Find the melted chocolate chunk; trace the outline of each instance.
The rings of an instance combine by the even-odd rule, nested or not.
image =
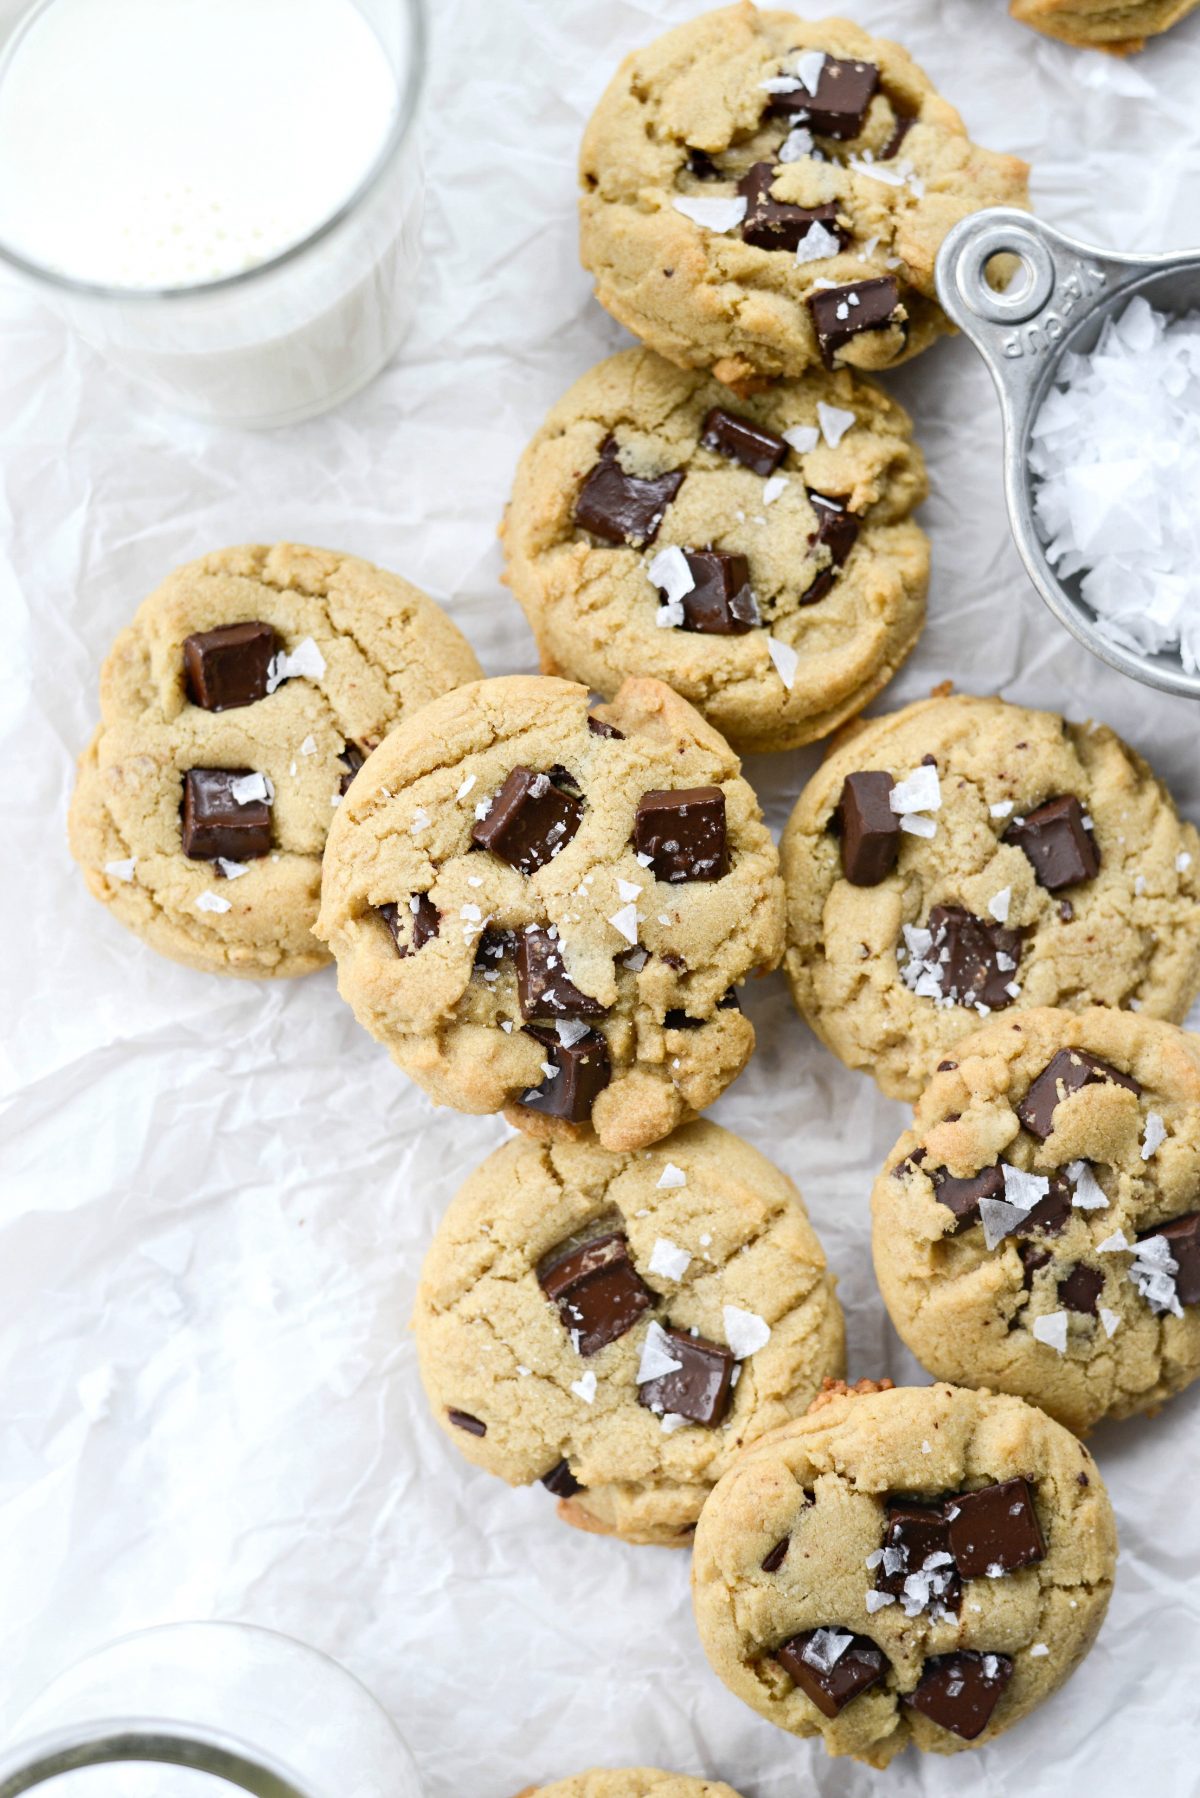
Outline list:
[[[671,883],[718,880],[728,872],[728,857],[725,796],[718,786],[646,791],[638,802],[634,828],[634,845],[638,854],[650,857],[649,868],[655,879]]]
[[[738,462],[764,477],[770,476],[786,456],[788,445],[783,438],[754,420],[718,407],[712,407],[703,420],[700,441],[704,447]]]
[[[938,1725],[965,1740],[974,1740],[986,1727],[1012,1675],[1013,1663],[1009,1656],[962,1650],[953,1653],[932,1657],[926,1661],[917,1688],[906,1697],[906,1702]]]
[[[523,765],[513,769],[496,795],[487,816],[474,822],[472,836],[474,843],[493,852],[523,874],[530,875],[553,859],[573,838],[582,822],[583,802],[555,785],[549,773],[537,773]]]
[[[800,114],[807,118],[810,128],[815,134],[841,141],[855,137],[861,132],[871,101],[879,86],[880,73],[876,65],[854,60],[839,59],[826,55],[818,80],[816,93],[811,95],[803,85],[793,92],[772,95],[765,110],[769,113]]]
[[[1085,813],[1079,800],[1073,794],[1050,799],[1009,826],[1003,834],[1003,842],[1020,848],[1030,862],[1039,885],[1052,892],[1095,878],[1099,871],[1100,859],[1093,835],[1084,823]]]
[[[1012,1233],[1021,1238],[1037,1233],[1059,1235],[1072,1215],[1072,1190],[1064,1173],[1056,1172],[1050,1175],[1049,1192],[1033,1206]]]
[[[913,117],[897,116],[893,131],[887,143],[880,152],[878,160],[885,161],[895,159],[908,133],[916,121]]]
[[[810,559],[814,558],[822,546],[829,550],[829,564],[821,569],[807,588],[798,598],[798,603],[803,606],[815,604],[829,592],[855,544],[859,533],[859,521],[840,504],[810,490],[809,497],[817,517],[817,530],[808,536]]]
[[[1006,1574],[1044,1559],[1045,1547],[1030,1486],[1024,1478],[1018,1477],[958,1495],[946,1502],[950,1551],[963,1578],[996,1577],[995,1568]]]
[[[545,1294],[555,1302],[566,1330],[579,1330],[578,1353],[588,1357],[627,1332],[643,1312],[653,1306],[655,1299],[638,1274],[630,1256],[627,1239],[621,1232],[610,1232],[553,1258],[539,1271],[538,1280]]]
[[[505,955],[515,952],[517,940],[516,932],[485,928],[476,944],[473,966],[486,972],[498,968]]]
[[[895,315],[899,307],[899,294],[896,279],[891,276],[883,276],[841,287],[817,290],[807,299],[822,358],[828,368],[834,367],[837,354],[855,336],[869,331],[885,329],[897,322]]]
[[[689,550],[683,552],[694,582],[693,589],[682,597],[684,617],[683,629],[699,633],[727,635],[744,634],[761,622],[749,579],[749,563],[743,555],[713,550]]]
[[[527,1019],[546,1016],[579,1019],[603,1016],[608,1009],[597,1000],[583,993],[566,974],[561,943],[557,936],[542,928],[527,928],[516,940],[516,971],[519,1001],[523,1017]]]
[[[616,440],[610,436],[601,447],[600,458],[583,482],[574,509],[574,522],[607,542],[642,547],[654,540],[666,509],[678,493],[687,470],[674,470],[649,479],[629,474],[620,465]]]
[[[946,1559],[932,1568],[925,1567],[930,1557],[950,1556],[949,1527],[942,1507],[919,1505],[902,1501],[888,1501],[887,1520],[882,1544],[886,1560],[878,1568],[876,1588],[900,1597],[906,1593],[905,1581],[915,1574],[926,1573],[929,1583],[928,1606],[956,1613],[960,1610],[962,1590],[958,1569]],[[901,1565],[888,1572],[888,1563],[895,1560],[898,1554],[903,1557]]]
[[[697,147],[687,146],[687,165],[691,173],[700,179],[722,178],[723,172],[709,153]]]
[[[1015,1109],[1023,1127],[1040,1141],[1045,1141],[1054,1128],[1054,1111],[1063,1099],[1088,1085],[1106,1082],[1115,1083],[1140,1096],[1141,1088],[1135,1080],[1082,1049],[1065,1049],[1059,1051],[1035,1079]]]
[[[889,772],[865,771],[850,774],[845,778],[834,816],[835,827],[840,837],[841,863],[844,877],[856,886],[874,886],[886,878],[895,866],[900,846],[899,816],[891,809],[890,796],[895,782]]]
[[[570,1498],[585,1489],[575,1478],[571,1472],[568,1461],[564,1458],[540,1478],[540,1483],[552,1494],[561,1499]]]
[[[1011,1005],[1013,996],[1007,989],[1015,981],[1021,953],[1022,932],[977,917],[959,906],[934,906],[926,922],[933,941],[925,960],[939,969],[941,992],[959,1006],[974,1006],[982,1003],[995,1011]],[[1001,969],[997,958],[1002,955],[1015,965]]]
[[[449,1408],[447,1414],[449,1421],[457,1428],[477,1437],[483,1438],[488,1433],[486,1424],[474,1416],[459,1409]]]
[[[667,1349],[681,1364],[677,1370],[646,1381],[638,1389],[638,1403],[658,1413],[682,1415],[693,1423],[713,1429],[723,1420],[730,1398],[734,1358],[731,1349],[669,1326],[664,1328]]]
[[[554,1031],[527,1024],[524,1029],[547,1050],[547,1061],[556,1071],[539,1086],[525,1090],[517,1102],[526,1108],[547,1116],[578,1123],[589,1121],[594,1100],[612,1079],[611,1064],[607,1042],[602,1034],[592,1029],[570,1046],[562,1044]]]
[[[1099,1297],[1104,1288],[1104,1274],[1080,1262],[1073,1267],[1065,1278],[1058,1283],[1057,1292],[1060,1305],[1078,1314],[1096,1316]]]
[[[1040,1269],[1051,1262],[1053,1258],[1051,1251],[1028,1241],[1020,1241],[1018,1245],[1018,1254],[1023,1266],[1023,1286],[1026,1291],[1031,1291],[1035,1274]]]
[[[827,1718],[835,1718],[850,1701],[875,1684],[883,1677],[887,1667],[886,1657],[870,1638],[854,1634],[831,1663],[831,1656],[837,1641],[848,1633],[838,1628],[800,1632],[775,1650],[775,1657],[799,1688]]]
[[[278,639],[273,626],[259,621],[228,625],[190,635],[182,643],[186,694],[193,705],[213,712],[245,706],[266,697],[271,662],[278,650]]]
[[[1139,1234],[1138,1242],[1153,1236],[1165,1237],[1171,1253],[1178,1265],[1174,1277],[1176,1297],[1182,1305],[1200,1304],[1200,1212],[1192,1212]]]
[[[997,1164],[965,1177],[953,1177],[945,1167],[934,1170],[931,1176],[935,1190],[935,1197],[950,1210],[956,1221],[952,1235],[980,1223],[980,1201],[984,1199],[1004,1199],[1004,1181],[1002,1168]]]
[[[773,1573],[778,1570],[786,1557],[790,1544],[790,1534],[780,1539],[768,1552],[760,1564],[761,1570],[767,1573]]]
[[[817,223],[837,239],[839,248],[844,248],[849,239],[849,232],[839,221],[837,203],[829,202],[812,207],[806,207],[775,199],[770,191],[777,174],[775,164],[762,161],[753,165],[739,180],[737,190],[747,201],[747,211],[742,226],[743,241],[757,248],[794,252]]]
[[[427,942],[439,935],[440,913],[427,894],[415,895],[404,907],[391,902],[380,905],[377,909],[387,926],[399,957],[406,958],[417,953]]]
[[[181,827],[183,853],[190,859],[243,861],[267,856],[271,848],[271,802],[255,799],[240,804],[232,792],[233,784],[252,777],[254,771],[246,769],[193,768],[184,773]]]
[[[594,714],[589,714],[587,721],[588,730],[593,734],[605,738],[616,740],[624,740],[625,734],[616,727],[595,716]]]
[[[347,771],[339,778],[339,793],[344,797],[359,769],[364,765],[365,757],[356,745],[348,742],[339,754],[339,759]]]

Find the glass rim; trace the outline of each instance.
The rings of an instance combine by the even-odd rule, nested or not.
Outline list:
[[[322,1795],[297,1783],[297,1775],[270,1754],[222,1731],[164,1720],[133,1717],[93,1719],[56,1729],[10,1745],[0,1752],[0,1798],[16,1798],[64,1775],[96,1766],[179,1766],[220,1781],[255,1798],[326,1798]]]
[[[424,80],[427,46],[425,0],[396,0],[408,16],[411,38],[411,54],[396,114],[383,145],[355,187],[336,210],[303,237],[262,262],[225,276],[181,286],[153,287],[125,287],[68,276],[13,248],[0,233],[0,263],[37,283],[75,298],[132,305],[202,299],[238,290],[291,264],[343,224],[371,194],[409,135],[415,121]],[[34,16],[55,0],[33,0],[27,16],[17,23],[17,34],[26,29]]]

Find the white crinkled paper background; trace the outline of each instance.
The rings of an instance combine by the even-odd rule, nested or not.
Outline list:
[[[300,1635],[343,1660],[385,1700],[414,1749],[431,1798],[496,1798],[594,1763],[643,1761],[725,1776],[748,1798],[957,1793],[965,1780],[987,1789],[1191,1798],[1196,1790],[1200,1391],[1157,1420],[1100,1430],[1094,1444],[1119,1513],[1123,1552],[1111,1619],[1085,1668],[1038,1716],[972,1760],[906,1759],[881,1776],[779,1734],[730,1697],[708,1671],[689,1616],[687,1558],[565,1531],[540,1488],[515,1493],[465,1464],[427,1417],[406,1325],[423,1248],[460,1178],[504,1137],[498,1121],[435,1113],[338,1002],[332,972],[274,987],[203,978],[158,959],[90,901],[64,847],[72,759],[92,730],[100,659],[137,602],[172,566],[219,544],[290,537],[353,550],[401,571],[446,603],[492,674],[533,668],[531,637],[503,587],[495,530],[518,452],[548,407],[580,372],[627,340],[594,303],[576,257],[573,168],[582,123],[621,53],[701,9],[695,0],[436,0],[427,146],[429,191],[419,323],[395,367],[338,414],[266,437],[208,430],[169,415],[115,378],[26,293],[0,285],[0,496],[6,1103],[0,1219],[0,1720],[6,1724],[58,1667],[120,1632],[175,1617],[243,1617]],[[905,41],[984,143],[1030,157],[1038,211],[1069,231],[1128,251],[1184,247],[1200,236],[1200,15],[1128,66],[1046,43],[1008,21],[1001,0],[855,0],[863,24]],[[935,546],[929,629],[884,705],[919,697],[939,681],[1108,721],[1140,747],[1200,819],[1196,710],[1110,673],[1055,625],[1023,578],[1002,513],[998,411],[983,367],[963,342],[942,344],[889,382],[915,413],[934,488],[923,518]],[[897,1349],[874,1288],[867,1246],[868,1187],[906,1116],[809,1038],[776,976],[747,998],[761,1044],[753,1065],[711,1115],[757,1142],[799,1181],[839,1278],[850,1320],[851,1374],[925,1378]],[[778,830],[811,763],[798,754],[751,761],[748,772]]]

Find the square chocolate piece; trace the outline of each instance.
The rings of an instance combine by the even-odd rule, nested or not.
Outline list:
[[[882,1544],[886,1558],[877,1571],[876,1588],[899,1597],[905,1594],[907,1579],[916,1574],[926,1574],[928,1585],[927,1609],[957,1613],[961,1603],[961,1579],[950,1557],[949,1528],[942,1508],[889,1499],[886,1507],[887,1521]],[[932,1557],[938,1558],[938,1565],[927,1569],[926,1562]],[[889,1570],[889,1565],[902,1557],[902,1564]]]
[[[271,809],[269,801],[257,799],[239,803],[232,790],[235,783],[253,778],[254,770],[195,768],[185,771],[181,817],[183,854],[191,859],[243,861],[267,856],[271,848]]]
[[[1046,1196],[1033,1205],[1012,1233],[1020,1239],[1038,1233],[1049,1235],[1059,1235],[1071,1217],[1073,1204],[1071,1185],[1063,1172],[1057,1171],[1049,1175],[1049,1190]]]
[[[540,1478],[540,1483],[553,1495],[561,1499],[570,1498],[585,1489],[576,1479],[571,1472],[568,1461],[564,1458]]]
[[[682,599],[684,618],[683,629],[706,634],[743,635],[761,622],[749,579],[749,563],[743,555],[714,550],[686,550],[684,555],[695,585]]]
[[[888,1663],[883,1653],[870,1638],[834,1628],[803,1631],[784,1643],[775,1652],[775,1657],[799,1688],[827,1718],[835,1718],[850,1701],[883,1678]]]
[[[1155,1236],[1166,1238],[1171,1255],[1178,1264],[1174,1277],[1175,1295],[1181,1305],[1200,1304],[1200,1211],[1183,1215],[1138,1235],[1139,1242]]]
[[[941,1727],[968,1741],[976,1739],[986,1727],[1012,1675],[1013,1663],[1009,1656],[963,1650],[926,1659],[918,1686],[906,1698],[906,1702]]]
[[[583,1037],[568,1046],[561,1043],[556,1033],[539,1026],[527,1025],[524,1032],[537,1040],[547,1052],[546,1059],[555,1072],[545,1078],[542,1084],[523,1092],[517,1102],[526,1108],[544,1115],[575,1123],[589,1122],[594,1101],[611,1080],[611,1062],[607,1043],[602,1033],[589,1029]]]
[[[1005,1190],[1003,1171],[998,1163],[969,1176],[960,1177],[951,1176],[945,1167],[934,1170],[931,1175],[937,1200],[951,1211],[955,1219],[955,1226],[952,1235],[978,1224],[980,1220],[980,1201],[984,1199],[1003,1199]]]
[[[1081,1315],[1096,1316],[1099,1297],[1104,1287],[1104,1274],[1098,1269],[1090,1267],[1083,1263],[1077,1263],[1057,1285],[1058,1303],[1064,1308]]]
[[[624,740],[626,734],[614,726],[590,713],[587,720],[588,729],[594,735],[613,740]]]
[[[415,954],[429,941],[439,935],[440,913],[428,894],[412,895],[403,906],[392,902],[384,903],[377,908],[389,931],[399,957],[407,958]]]
[[[547,929],[530,927],[519,934],[516,943],[516,970],[519,1000],[523,1017],[527,1019],[546,1016],[579,1019],[603,1016],[607,1008],[577,988],[566,974],[561,941]]]
[[[668,1350],[682,1365],[676,1370],[648,1380],[638,1388],[638,1403],[658,1413],[680,1415],[703,1427],[714,1428],[722,1421],[730,1400],[734,1356],[729,1348],[667,1326],[663,1332]]]
[[[565,1329],[579,1332],[578,1353],[588,1357],[627,1332],[641,1314],[655,1304],[655,1295],[644,1285],[631,1259],[627,1238],[620,1232],[607,1233],[555,1257],[539,1271],[538,1278],[543,1291],[556,1304]]]
[[[1044,1559],[1045,1547],[1030,1484],[1019,1477],[956,1495],[946,1503],[950,1551],[963,1578],[1004,1575]]]
[[[882,276],[841,287],[816,290],[807,300],[825,367],[833,368],[838,352],[857,335],[903,323],[896,315],[900,306],[898,286],[894,276]]]
[[[555,785],[550,774],[519,765],[513,769],[496,795],[487,815],[473,824],[472,837],[474,843],[493,852],[523,874],[530,875],[552,860],[571,841],[581,824],[584,809],[582,800]]]
[[[273,626],[260,621],[230,624],[187,636],[182,646],[186,694],[193,705],[213,712],[249,705],[266,696],[270,664],[278,650],[278,639]]]
[[[818,80],[816,93],[811,95],[803,85],[791,92],[771,96],[766,112],[798,114],[806,117],[814,134],[842,141],[855,137],[861,132],[871,101],[879,86],[880,72],[875,65],[855,60],[839,59],[826,55]]]
[[[1141,1088],[1136,1081],[1084,1050],[1071,1048],[1059,1051],[1031,1084],[1016,1109],[1021,1125],[1040,1141],[1045,1141],[1054,1130],[1054,1111],[1063,1099],[1088,1085],[1106,1082],[1115,1083],[1140,1096]]]
[[[747,199],[747,211],[742,226],[743,242],[767,250],[782,250],[794,253],[815,225],[819,224],[836,239],[838,248],[844,248],[849,239],[849,233],[839,220],[837,203],[827,202],[810,208],[775,199],[770,191],[778,171],[774,163],[762,162],[753,165],[737,183],[738,194]]]
[[[926,959],[937,968],[942,993],[960,1006],[972,1007],[982,1003],[993,1011],[1011,1005],[1014,995],[1007,989],[1015,982],[1021,954],[1022,932],[980,919],[960,906],[939,906],[932,907],[926,924],[932,935],[932,945]],[[1002,968],[998,959],[1001,955],[1010,965]]]
[[[1008,827],[1003,834],[1003,842],[1020,848],[1030,862],[1039,885],[1052,892],[1095,878],[1100,869],[1100,858],[1092,832],[1084,822],[1086,814],[1078,798],[1072,794],[1050,799]]]
[[[600,457],[583,482],[574,509],[574,522],[607,542],[641,548],[654,540],[666,509],[681,487],[687,470],[674,470],[649,479],[627,473],[620,464],[616,440],[609,436],[601,446]]]
[[[635,816],[634,839],[636,853],[650,857],[649,868],[655,879],[671,883],[718,880],[728,872],[728,857],[725,795],[718,786],[648,791],[640,799]]]
[[[840,839],[841,863],[844,876],[850,883],[859,886],[875,886],[894,870],[900,847],[900,817],[891,809],[890,798],[894,785],[892,775],[882,771],[863,771],[850,774],[845,778],[833,820]]]
[[[712,407],[703,421],[700,441],[702,446],[738,462],[764,478],[770,476],[785,457],[788,447],[785,439],[753,420],[718,407]]]
[[[823,546],[829,553],[828,563],[820,569],[808,587],[798,598],[798,604],[805,606],[815,604],[829,592],[855,544],[859,533],[859,521],[844,506],[810,490],[809,497],[817,517],[817,530],[808,536],[810,560],[815,558]]]

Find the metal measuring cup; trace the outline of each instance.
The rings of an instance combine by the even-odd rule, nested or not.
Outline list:
[[[1177,316],[1200,306],[1200,250],[1164,256],[1117,256],[1071,239],[1016,208],[990,208],[969,216],[950,230],[935,265],[941,307],[982,355],[998,391],[1004,428],[1006,498],[1012,535],[1030,578],[1052,612],[1080,642],[1108,664],[1151,686],[1176,694],[1200,698],[1200,675],[1186,672],[1177,653],[1148,654],[1116,644],[1099,630],[1094,614],[1081,595],[1079,576],[1060,579],[1051,566],[1036,525],[1033,505],[1034,477],[1028,459],[1033,425],[1067,351],[1087,354],[1095,347],[1107,318],[1140,292],[1158,309]],[[1000,255],[1014,256],[1022,265],[1003,292],[992,287],[985,276],[989,261]]]

